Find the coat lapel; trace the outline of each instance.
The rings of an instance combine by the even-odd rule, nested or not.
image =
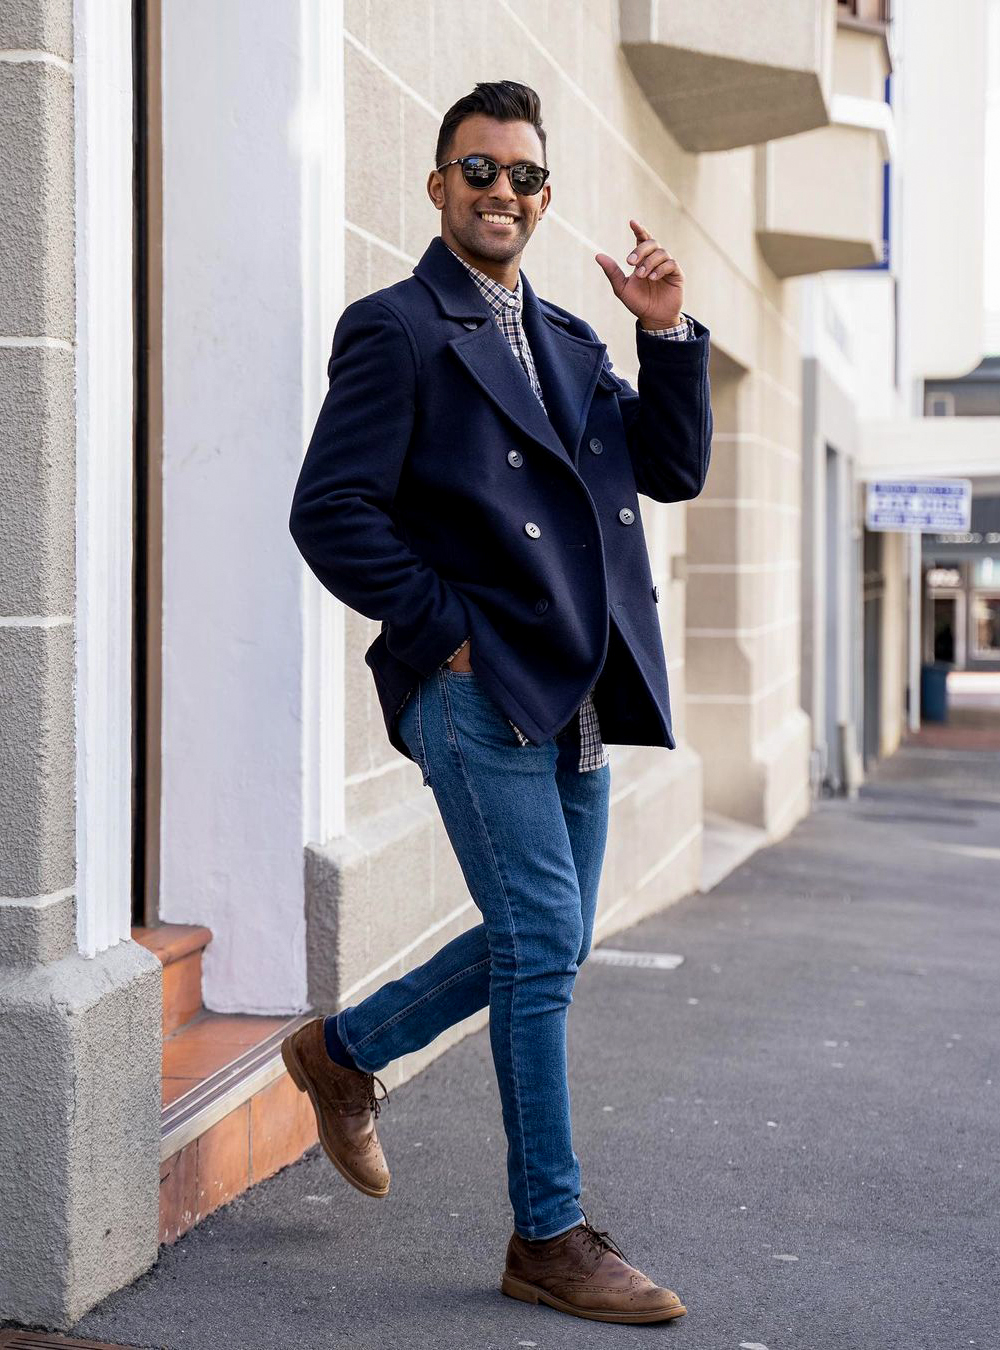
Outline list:
[[[570,335],[563,322],[547,313],[522,273],[524,301],[522,321],[538,374],[549,417],[574,464],[606,352],[606,344]]]
[[[524,372],[474,282],[440,238],[434,238],[413,272],[435,295],[445,315],[465,322],[466,329],[448,343],[477,385],[520,430],[568,463],[575,465],[575,455],[606,350],[605,345],[573,337],[548,317],[522,273],[524,304],[522,319],[545,399],[546,411],[541,407]]]

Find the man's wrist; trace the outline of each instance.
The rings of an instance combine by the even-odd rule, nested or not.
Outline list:
[[[655,332],[662,331],[669,328],[675,328],[684,325],[686,321],[686,317],[683,312],[679,312],[676,318],[664,321],[656,321],[644,322],[640,320],[640,326],[644,331],[651,332]]]

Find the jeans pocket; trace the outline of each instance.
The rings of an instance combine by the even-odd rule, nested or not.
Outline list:
[[[478,736],[486,736],[495,744],[499,743],[506,747],[521,749],[525,747],[514,725],[480,679],[474,669],[455,671],[444,664],[442,671],[450,727],[453,737],[458,730],[474,731]]]

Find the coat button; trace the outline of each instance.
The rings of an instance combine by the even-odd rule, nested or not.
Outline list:
[[[626,525],[631,525],[635,519],[635,514],[630,507],[622,507],[619,512],[619,518],[622,523]]]
[[[600,454],[603,450],[603,442],[598,438],[594,437],[589,442],[589,449],[595,454]]]
[[[659,603],[659,591],[658,586],[654,584],[652,588],[652,593],[654,602]]]
[[[530,537],[536,539],[540,536],[541,532],[540,527],[535,523],[530,521],[524,524],[524,532]]]
[[[507,454],[508,463],[513,467],[517,468],[521,466],[523,462],[523,456],[517,449],[511,449]]]
[[[469,330],[476,330],[480,327],[478,321],[473,321],[463,321],[463,327]]]
[[[544,598],[540,598],[535,605],[535,612],[540,615],[546,612],[548,605],[548,601]]]

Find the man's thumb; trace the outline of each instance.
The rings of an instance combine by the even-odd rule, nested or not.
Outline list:
[[[608,255],[601,253],[594,256],[607,277],[616,296],[620,294],[627,281],[624,273],[615,260]]]

